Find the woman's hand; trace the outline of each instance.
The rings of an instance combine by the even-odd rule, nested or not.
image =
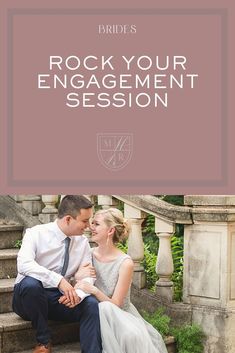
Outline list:
[[[80,289],[86,293],[88,294],[92,294],[95,295],[97,293],[98,289],[93,285],[85,281],[78,281],[75,286],[74,288],[76,289]]]
[[[73,301],[69,300],[71,299],[64,295],[60,297],[58,301],[59,301],[59,303],[64,305],[70,308],[72,308],[79,304],[81,299],[77,296],[75,300]]]
[[[96,274],[95,269],[91,264],[92,263],[86,263],[81,266],[80,266],[78,270],[75,274],[75,280],[78,281],[83,279],[87,277],[96,278]]]

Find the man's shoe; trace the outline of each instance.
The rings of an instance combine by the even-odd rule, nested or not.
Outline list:
[[[50,343],[46,345],[40,344],[37,345],[34,350],[33,353],[50,353],[52,352],[51,348],[51,344]]]

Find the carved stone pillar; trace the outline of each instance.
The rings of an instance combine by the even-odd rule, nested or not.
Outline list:
[[[24,196],[22,202],[22,207],[32,214],[34,216],[38,216],[42,209],[41,195],[22,195]]]
[[[145,288],[145,275],[143,265],[142,267],[141,262],[144,258],[144,245],[142,235],[142,230],[141,225],[146,215],[145,213],[129,205],[125,204],[124,207],[124,213],[125,217],[130,221],[131,229],[128,240],[128,253],[134,261],[134,267],[133,284],[139,288]]]
[[[102,209],[107,209],[111,207],[116,207],[117,205],[117,200],[113,199],[114,198],[110,195],[98,195],[98,205],[102,206]]]
[[[160,279],[156,283],[156,294],[164,300],[168,302],[172,302],[173,298],[173,281],[172,283],[171,278],[174,268],[171,247],[171,238],[174,232],[174,224],[159,218],[155,218],[155,230],[157,235],[159,239],[159,248],[157,258],[156,268],[156,272]]]
[[[57,218],[58,210],[56,207],[56,205],[58,201],[58,195],[42,195],[42,200],[45,206],[42,210],[41,214],[39,216],[39,220],[43,223],[47,223],[52,222]]]

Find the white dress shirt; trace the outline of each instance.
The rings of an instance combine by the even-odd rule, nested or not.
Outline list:
[[[63,266],[65,249],[65,240],[66,236],[59,227],[56,220],[55,222],[35,226],[26,230],[21,247],[18,254],[17,263],[18,274],[16,279],[15,284],[19,283],[25,276],[30,276],[37,279],[42,282],[44,288],[58,287],[59,284],[63,276],[60,274]],[[71,239],[69,251],[69,261],[68,268],[64,277],[67,279],[73,277],[79,266],[85,263],[92,263],[89,243],[87,239],[84,235],[79,235],[77,236],[71,236]],[[78,296],[83,300],[87,295],[82,290],[76,289]],[[91,283],[93,283],[91,278]]]

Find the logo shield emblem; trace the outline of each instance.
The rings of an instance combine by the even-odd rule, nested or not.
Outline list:
[[[128,133],[105,133],[101,134],[97,134],[97,151],[99,159],[103,166],[113,171],[119,170],[123,168],[128,164],[130,160],[132,155],[133,145],[133,135]]]

